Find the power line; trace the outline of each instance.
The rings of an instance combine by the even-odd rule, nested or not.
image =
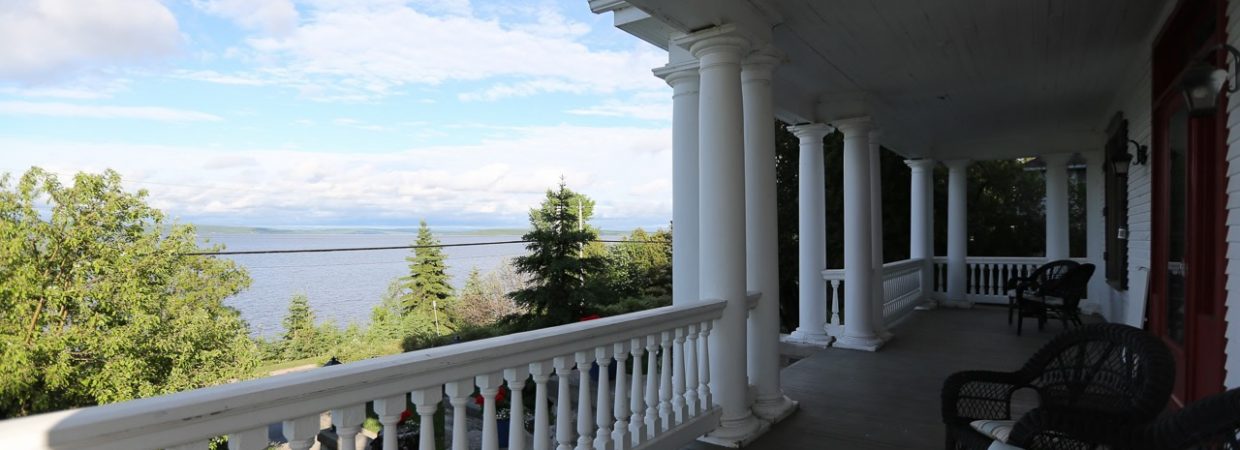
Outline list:
[[[424,245],[388,246],[380,247],[359,247],[337,248],[311,249],[256,250],[240,251],[200,252],[185,253],[184,256],[214,256],[237,255],[278,254],[309,253],[345,252],[362,251],[401,250],[410,249],[464,247],[515,244],[529,243],[534,241],[520,240],[516,241],[504,241],[446,244]],[[667,244],[667,241],[605,240],[595,240],[592,242],[632,244],[638,243],[645,244]]]

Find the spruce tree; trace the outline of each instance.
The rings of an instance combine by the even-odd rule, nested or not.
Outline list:
[[[446,269],[446,257],[439,246],[441,242],[432,235],[427,223],[423,220],[420,225],[413,256],[406,258],[409,263],[410,275],[406,280],[402,304],[407,317],[412,316],[434,323],[435,333],[440,334],[454,328],[445,313],[449,308],[453,292]]]
[[[588,314],[590,305],[594,298],[589,279],[599,273],[603,267],[603,258],[584,251],[589,244],[597,238],[597,232],[586,226],[577,212],[585,206],[580,195],[571,191],[562,180],[556,191],[548,190],[544,201],[539,208],[530,210],[530,221],[534,229],[522,237],[527,243],[528,255],[515,258],[514,264],[518,272],[531,278],[528,287],[511,292],[509,296],[548,326],[573,322]],[[591,210],[594,202],[588,202]]]
[[[287,313],[282,322],[284,332],[281,344],[283,358],[287,360],[299,359],[315,355],[321,349],[317,349],[319,342],[318,330],[315,326],[315,316],[309,304],[307,296],[303,294],[295,294],[289,304]]]

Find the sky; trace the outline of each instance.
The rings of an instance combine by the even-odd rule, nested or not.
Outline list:
[[[348,0],[2,0],[0,8],[0,92],[0,171],[17,175],[36,165],[67,177],[79,171],[117,170],[130,190],[147,189],[150,203],[182,222],[212,225],[288,227],[407,227],[422,219],[441,227],[525,227],[528,212],[562,176],[570,187],[597,200],[595,224],[608,229],[666,226],[671,217],[671,90],[650,71],[666,62],[666,53],[613,27],[610,14],[592,15],[586,1]]]

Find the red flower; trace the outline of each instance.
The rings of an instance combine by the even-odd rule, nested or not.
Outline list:
[[[601,317],[600,316],[596,314],[592,314],[592,315],[585,316],[579,319],[579,322],[581,322],[599,319]]]
[[[399,422],[404,422],[408,420],[411,416],[411,411],[407,410],[406,410],[401,413],[400,417]]]

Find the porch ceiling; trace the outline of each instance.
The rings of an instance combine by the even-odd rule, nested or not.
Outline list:
[[[827,121],[861,113],[856,106],[862,100],[882,125],[891,148],[908,156],[990,159],[1101,148],[1105,126],[1117,92],[1144,74],[1149,55],[1149,38],[1168,2],[1161,0],[1030,0],[1008,1],[976,0],[872,0],[868,1],[758,0],[627,0],[670,30],[687,32],[729,22],[761,39],[767,39],[788,56],[777,73],[776,100],[780,117],[789,121]]]

